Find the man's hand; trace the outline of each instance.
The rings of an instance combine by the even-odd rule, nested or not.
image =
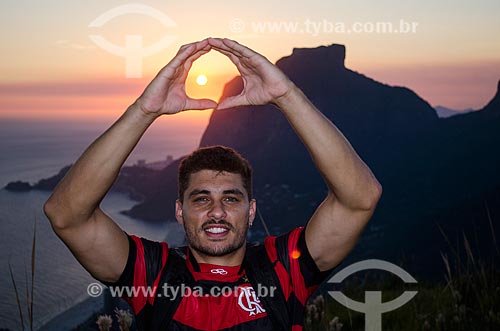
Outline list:
[[[187,96],[185,89],[185,82],[193,62],[201,56],[210,51],[211,47],[206,38],[205,40],[184,45],[180,49],[177,54],[156,76],[147,87],[136,103],[144,113],[157,115],[177,113],[184,110],[198,110],[214,108],[218,105],[215,101],[208,99],[194,99]]]
[[[227,56],[235,65],[240,73],[244,84],[242,92],[239,95],[226,98],[220,101],[216,109],[222,109],[247,105],[262,105],[271,103],[276,104],[280,98],[282,98],[289,93],[294,85],[286,75],[266,58],[260,54],[232,40],[225,38],[209,38],[208,41],[212,48]]]

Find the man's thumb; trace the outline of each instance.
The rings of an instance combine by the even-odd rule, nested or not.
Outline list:
[[[228,97],[221,100],[220,100],[216,109],[217,110],[226,109],[235,107],[240,106],[245,104],[241,101],[243,101],[241,96],[231,96],[233,97]]]

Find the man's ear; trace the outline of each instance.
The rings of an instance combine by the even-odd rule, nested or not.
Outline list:
[[[256,201],[255,199],[251,199],[249,205],[249,226],[251,227],[255,218],[256,214]]]
[[[183,219],[182,204],[179,199],[177,199],[175,205],[175,215],[178,223],[182,225],[183,225],[184,221]]]

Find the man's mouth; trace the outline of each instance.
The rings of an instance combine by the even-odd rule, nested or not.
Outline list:
[[[210,225],[204,228],[204,232],[210,237],[215,238],[220,238],[225,236],[229,231],[229,230],[227,227],[219,225]]]

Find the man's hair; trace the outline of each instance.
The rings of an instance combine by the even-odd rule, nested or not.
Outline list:
[[[198,149],[183,159],[179,165],[178,178],[178,199],[183,202],[184,193],[189,184],[190,175],[202,170],[210,170],[240,174],[249,200],[252,198],[252,169],[248,161],[232,148],[221,146],[211,146]]]

